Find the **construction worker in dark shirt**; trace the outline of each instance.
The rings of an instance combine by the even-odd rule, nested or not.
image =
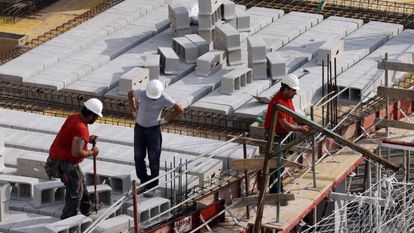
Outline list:
[[[270,135],[270,132],[269,132],[272,119],[271,118],[273,110],[273,104],[279,104],[285,106],[295,112],[294,106],[292,100],[298,90],[300,89],[299,84],[299,79],[294,74],[289,74],[282,79],[281,84],[281,88],[271,100],[268,105],[264,126],[266,131],[266,135]],[[296,124],[292,116],[282,111],[278,111],[276,128],[275,131],[277,137],[274,139],[279,143],[287,136],[290,131],[296,131],[305,134],[309,132],[309,127],[306,125],[300,125]],[[271,185],[276,178],[276,172],[271,171],[274,174],[270,177],[269,182]],[[269,193],[277,193],[277,185],[275,185],[269,189]]]
[[[66,189],[65,205],[60,219],[65,219],[77,215],[79,209],[82,214],[88,216],[95,208],[92,204],[85,185],[84,176],[79,165],[86,157],[96,157],[99,153],[99,149],[96,144],[97,136],[89,135],[88,124],[92,124],[96,121],[98,117],[102,117],[102,110],[103,106],[100,100],[93,98],[85,102],[80,114],[73,114],[67,118],[53,142],[50,148],[49,155],[46,165],[46,173],[51,177],[60,178],[64,184]],[[92,143],[92,148],[88,150],[88,143]]]

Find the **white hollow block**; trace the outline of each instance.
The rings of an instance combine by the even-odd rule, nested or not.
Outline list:
[[[248,37],[247,41],[248,43],[248,62],[249,64],[254,63],[259,63],[266,62],[266,46],[264,41],[261,37],[257,36],[253,37]]]
[[[156,55],[151,54],[147,55],[146,55],[144,60],[145,60],[143,68],[145,68],[149,70],[149,79],[151,80],[155,79],[159,79],[160,73],[160,55]]]
[[[88,226],[92,223],[92,219],[83,215],[76,215],[69,218],[52,223],[45,226],[44,231],[46,233],[54,233],[69,232],[69,230],[75,230],[75,232],[82,232],[86,230]]]
[[[223,19],[226,20],[231,20],[236,18],[236,4],[233,2],[229,0],[223,0],[222,3],[222,9]]]
[[[6,182],[0,181],[0,222],[5,220],[5,217],[8,210],[8,207],[7,203],[9,203],[10,198],[11,188],[10,184]]]
[[[213,44],[215,49],[221,49],[229,51],[237,50],[240,49],[241,43],[240,33],[230,25],[228,24],[223,24],[221,25],[216,25],[216,27],[214,31],[214,42]]]
[[[149,81],[149,70],[150,69],[137,67],[130,70],[120,77],[119,82],[119,87],[118,94],[121,95],[127,95],[129,91],[139,89],[145,89],[145,88]]]
[[[237,13],[236,18],[237,16],[237,30],[240,32],[249,32],[250,30],[250,16],[244,13]]]
[[[254,80],[266,80],[267,78],[267,62],[265,61],[263,62],[253,63],[250,65],[249,66],[252,70],[253,81]]]
[[[249,68],[239,68],[241,69],[236,69],[231,71],[222,76],[221,82],[220,93],[228,95],[230,95],[236,91],[241,89],[241,87],[246,87],[247,83],[251,83],[252,82],[251,77],[251,69]]]
[[[344,41],[339,39],[333,39],[335,40],[330,40],[326,42],[319,48],[318,63],[320,65],[322,65],[322,61],[324,61],[325,66],[328,62],[327,59],[328,54],[331,61],[332,61],[341,54],[344,50]]]
[[[186,28],[190,25],[190,20],[189,13],[188,9],[184,6],[178,5],[173,5],[169,4],[168,7],[169,18],[172,23],[174,23],[177,29]]]
[[[171,33],[173,37],[181,37],[192,33],[192,29],[191,28],[189,24],[188,27],[177,28],[175,24],[173,22],[171,25]]]
[[[235,19],[227,20],[225,22],[230,25],[234,28],[237,29],[237,18],[233,18]]]
[[[195,44],[197,45],[198,49],[198,57],[202,56],[210,50],[210,43],[206,40],[204,39],[200,36],[196,34],[191,34],[184,36]]]
[[[227,61],[228,65],[232,66],[237,65],[243,64],[242,63],[242,56],[241,58],[242,52],[240,48],[239,49],[230,51],[226,51],[227,55]]]
[[[177,69],[179,62],[179,58],[172,48],[168,47],[159,47],[158,50],[158,54],[160,54],[160,65],[161,69],[164,73],[165,74],[177,74]]]
[[[196,63],[196,61],[198,57],[198,49],[197,45],[187,38],[185,37],[177,37],[172,39],[172,47],[173,49],[180,58],[186,63]]]
[[[197,75],[206,77],[214,73],[220,69],[225,63],[225,51],[221,50],[213,50],[201,56],[197,59],[196,73]]]
[[[203,30],[215,28],[214,27],[213,15],[212,14],[210,15],[200,15],[198,16],[198,20],[199,30]]]
[[[213,29],[199,29],[199,33],[198,33],[200,37],[201,37],[207,41],[209,42],[213,41]]]
[[[199,15],[207,15],[212,13],[216,11],[221,6],[222,2],[221,0],[198,0],[199,11]]]
[[[268,53],[267,56],[267,61],[268,71],[270,75],[273,80],[282,79],[283,76],[287,75],[287,69],[286,60],[276,53]]]

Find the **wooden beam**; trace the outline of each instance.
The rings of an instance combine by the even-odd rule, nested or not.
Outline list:
[[[414,130],[414,124],[406,122],[394,120],[378,119],[376,119],[376,122],[378,122],[377,126],[380,127],[385,127],[398,128],[403,129]]]
[[[279,201],[282,206],[287,206],[287,201],[294,200],[295,200],[294,194],[287,194],[277,193],[275,194],[266,194],[264,200],[264,204],[277,204]],[[234,202],[239,202],[231,207],[236,207],[253,206],[257,205],[259,197],[258,195],[253,195],[255,196],[252,196],[240,198],[235,199]]]
[[[406,89],[389,87],[379,86],[377,90],[377,95],[384,98],[388,97],[389,98],[399,99],[414,100],[414,90],[412,89]]]
[[[334,132],[325,128],[306,118],[292,111],[284,106],[275,104],[275,108],[279,110],[287,113],[292,116],[296,119],[297,118],[301,120],[314,129],[318,130],[324,134],[336,140],[340,144],[348,147],[360,153],[364,156],[377,162],[392,170],[397,170],[400,168],[393,163],[379,156],[355,143],[352,142],[345,139],[341,136]],[[270,154],[274,157],[283,151],[283,147],[277,149]]]
[[[241,159],[233,160],[232,169],[235,170],[239,171],[260,170],[263,168],[264,158],[258,158],[256,159]],[[282,161],[282,167],[297,167],[295,168],[303,167],[304,165],[290,161],[286,160]],[[276,169],[277,167],[277,162],[275,159],[271,159],[270,161],[269,159],[269,169]]]
[[[414,64],[405,63],[389,61],[380,61],[382,62],[378,63],[378,69],[390,70],[397,71],[412,73],[414,73]]]

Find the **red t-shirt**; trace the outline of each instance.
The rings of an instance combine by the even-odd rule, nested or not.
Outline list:
[[[75,164],[82,162],[84,158],[74,157],[71,153],[72,142],[74,137],[81,137],[85,141],[84,150],[86,150],[89,142],[89,132],[87,124],[82,118],[80,114],[75,114],[68,117],[63,125],[60,130],[52,144],[49,151],[49,156],[54,159],[65,160]]]
[[[293,111],[295,111],[293,103],[291,99],[286,100],[282,98],[282,93],[279,91],[271,100],[268,104],[268,105],[264,126],[264,128],[269,129],[271,125],[271,117],[273,110],[273,105],[274,103],[282,105],[292,110]],[[292,123],[294,122],[294,118],[286,113],[280,110],[278,112],[278,120],[281,119],[286,119],[288,123]],[[286,134],[289,132],[284,129],[281,126],[279,122],[277,122],[275,133],[276,131],[276,134]]]

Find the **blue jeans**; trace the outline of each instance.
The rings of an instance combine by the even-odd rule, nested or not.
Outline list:
[[[134,156],[136,172],[137,176],[142,184],[154,178],[159,176],[160,160],[161,151],[162,143],[162,137],[161,130],[160,126],[147,127],[143,127],[135,123],[134,132]],[[143,187],[149,189],[154,187],[158,185],[158,179]],[[145,158],[148,151],[149,168],[150,166],[151,175],[148,175],[146,165]]]

